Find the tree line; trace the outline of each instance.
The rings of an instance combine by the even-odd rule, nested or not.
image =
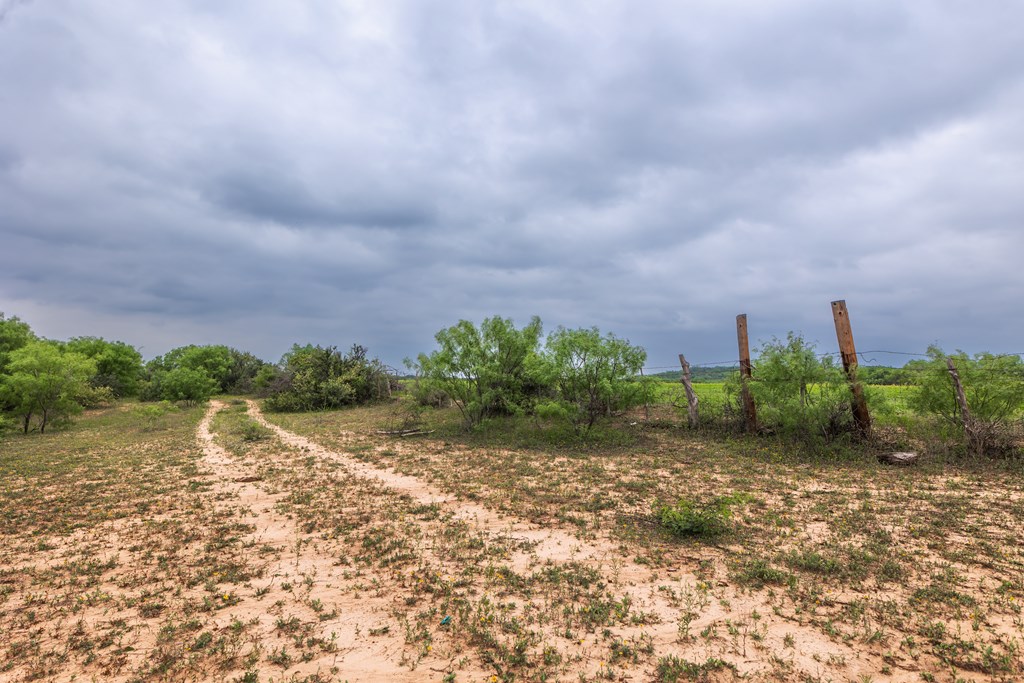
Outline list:
[[[138,349],[122,341],[110,341],[97,337],[76,337],[64,342],[37,337],[27,322],[0,312],[0,430],[16,425],[23,433],[40,432],[64,423],[83,410],[124,398],[136,398],[142,401],[166,401],[192,406],[206,401],[215,394],[257,394],[265,397],[270,410],[317,410],[335,408],[389,396],[396,385],[391,371],[356,344],[346,355],[331,347],[295,344],[277,364],[268,363],[248,352],[223,345],[190,345],[178,347],[145,363]]]
[[[276,411],[325,410],[390,398],[400,387],[394,370],[369,355],[366,348],[356,344],[344,353],[335,348],[296,344],[274,365],[246,352],[222,345],[184,345],[144,363],[139,351],[127,343],[88,336],[58,342],[37,337],[26,322],[0,314],[0,410],[26,433],[64,421],[85,408],[125,397],[196,405],[216,394],[255,394],[265,398],[265,408]],[[469,428],[493,416],[523,414],[563,419],[579,433],[586,433],[599,418],[649,400],[649,384],[636,378],[647,358],[644,349],[595,328],[570,330],[560,327],[542,340],[542,322],[536,317],[520,330],[511,320],[495,315],[478,326],[466,320],[437,332],[438,349],[406,363],[416,372],[413,396],[424,404],[438,399],[456,405]]]
[[[145,363],[137,349],[123,342],[83,336],[60,342],[37,337],[26,322],[0,313],[0,428],[15,425],[28,434],[64,422],[84,408],[127,397],[195,405],[218,393],[254,394],[265,398],[265,408],[276,411],[326,410],[391,398],[400,387],[395,371],[369,355],[366,348],[355,344],[345,353],[334,347],[295,344],[275,365],[225,345],[181,346]],[[564,422],[585,436],[601,418],[653,400],[657,381],[640,375],[647,356],[645,349],[597,328],[557,329],[544,337],[542,321],[536,317],[519,329],[511,319],[494,316],[477,325],[465,319],[435,334],[436,349],[405,361],[415,377],[408,388],[419,405],[454,405],[468,429],[494,417],[525,415]],[[931,346],[925,359],[909,361],[903,368],[859,368],[858,381],[875,384],[911,384],[906,403],[915,413],[935,419],[946,430],[970,433],[974,452],[1012,453],[1024,404],[1024,363],[1018,355],[948,353]],[[761,431],[825,445],[853,433],[850,382],[831,354],[821,355],[799,335],[790,333],[785,340],[771,339],[757,350],[750,390],[756,402]],[[736,415],[743,383],[734,369],[725,382],[725,413],[702,412],[706,423]],[[971,418],[966,420],[950,379],[949,363],[959,372]],[[868,390],[869,405],[875,415],[893,414],[884,392]]]

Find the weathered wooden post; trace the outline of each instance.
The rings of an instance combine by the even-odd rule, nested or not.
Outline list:
[[[688,407],[688,423],[691,428],[696,428],[699,424],[699,417],[698,408],[699,400],[692,387],[691,372],[690,366],[686,360],[684,354],[679,354],[679,359],[682,369],[682,376],[681,380],[687,397]]]
[[[752,367],[750,359],[746,314],[741,314],[736,317],[742,392],[746,428],[748,432],[755,433],[758,429],[755,403],[748,384],[752,378]]]
[[[958,405],[960,410],[962,423],[965,433],[969,450],[976,455],[980,455],[982,451],[980,440],[971,415],[968,406],[964,390],[959,375],[952,358],[947,357],[947,367],[952,379]]]
[[[649,393],[645,387],[644,394],[644,412],[645,414],[644,418],[645,422],[649,422],[650,418],[649,403]],[[644,376],[643,368],[640,368],[640,374],[643,379]]]
[[[831,302],[835,326],[844,369],[849,380],[853,397],[853,413],[856,426],[861,435],[866,437],[870,434],[871,422],[863,388],[856,376],[858,363],[856,351],[850,322],[845,300]]]

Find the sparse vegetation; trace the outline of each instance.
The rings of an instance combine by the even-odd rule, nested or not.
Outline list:
[[[1020,533],[1024,533],[1024,476],[1018,459],[963,459],[957,451],[933,453],[911,469],[881,467],[873,455],[883,438],[917,439],[913,430],[888,436],[918,418],[902,408],[879,419],[877,440],[805,449],[794,436],[742,435],[726,430],[684,428],[673,394],[660,386],[643,409],[618,405],[582,438],[566,420],[550,420],[526,408],[493,414],[468,431],[459,406],[421,407],[407,394],[342,410],[268,413],[269,425],[253,401],[226,397],[202,409],[179,403],[120,402],[90,411],[62,432],[4,436],[0,449],[0,602],[0,674],[19,680],[54,678],[338,681],[432,674],[439,680],[707,680],[862,680],[902,671],[915,675],[956,669],[999,681],[1024,676]],[[353,669],[351,652],[378,651],[369,674]],[[726,398],[721,385],[704,385],[702,399]],[[530,395],[550,401],[552,386],[539,382]],[[543,348],[532,362],[543,379]],[[804,393],[818,397],[812,376]],[[887,388],[897,400],[910,389]]]

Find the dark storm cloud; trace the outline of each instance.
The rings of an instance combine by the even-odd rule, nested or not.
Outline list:
[[[121,336],[154,354],[180,343],[223,341],[275,359],[293,342],[367,345],[392,363],[431,346],[433,332],[462,318],[541,315],[549,327],[598,325],[649,347],[652,365],[672,364],[679,350],[698,362],[732,357],[734,314],[747,311],[755,339],[801,330],[831,349],[831,299],[848,299],[860,345],[919,351],[932,341],[973,349],[1016,350],[1024,330],[1001,312],[1015,307],[1024,279],[1013,255],[1024,251],[1024,135],[1018,116],[1024,102],[1024,59],[1018,46],[1024,7],[1013,4],[846,2],[543,3],[539,2],[223,3],[77,3],[0,3],[0,310],[29,319],[43,334]]]
[[[268,169],[238,169],[230,175],[216,179],[207,190],[207,197],[213,203],[253,219],[268,220],[291,226],[355,226],[397,229],[428,224],[434,217],[429,207],[418,206],[402,197],[375,196],[352,192],[329,198],[315,197],[308,187],[301,185],[292,177],[279,175]]]

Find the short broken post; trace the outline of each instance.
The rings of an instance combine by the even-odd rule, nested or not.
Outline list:
[[[845,300],[831,302],[835,326],[844,369],[849,381],[853,398],[853,414],[857,430],[863,437],[870,436],[871,422],[863,387],[857,379],[857,371],[858,361],[850,322]]]
[[[649,397],[649,392],[645,390],[644,393],[644,422],[650,422]],[[640,375],[642,379],[644,377],[643,368],[640,368]]]
[[[741,381],[741,390],[746,430],[751,433],[756,433],[758,428],[757,423],[756,409],[752,394],[750,390],[749,384],[752,379],[752,368],[749,351],[749,342],[747,328],[747,314],[741,314],[736,317]]]
[[[698,408],[699,400],[693,389],[691,378],[691,369],[683,354],[679,354],[679,359],[682,369],[682,376],[681,380],[687,397],[688,421],[690,428],[696,428],[699,424],[699,417]]]

